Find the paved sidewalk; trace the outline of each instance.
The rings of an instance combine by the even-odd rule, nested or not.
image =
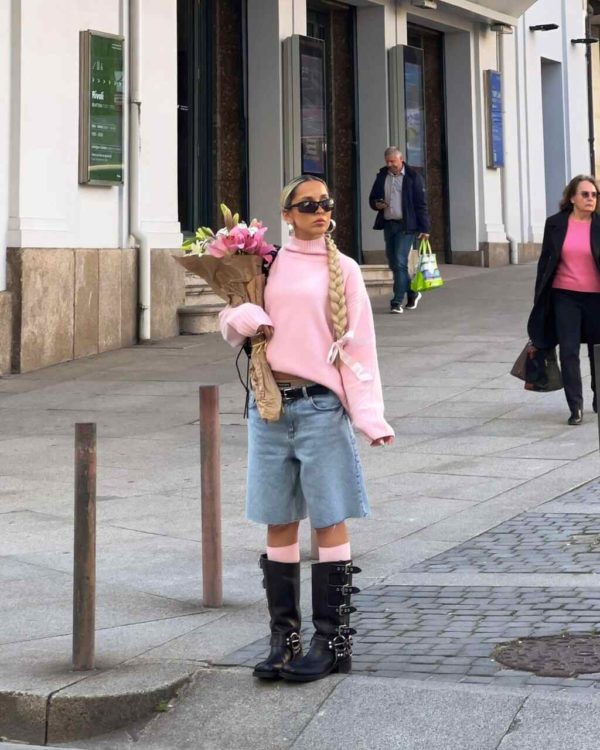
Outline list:
[[[118,750],[136,741],[143,750],[175,748],[363,748],[510,750],[598,747],[598,673],[557,680],[503,668],[489,657],[497,644],[516,636],[594,630],[595,603],[600,597],[595,544],[600,532],[599,486],[575,490],[600,475],[597,424],[590,410],[582,427],[568,428],[563,393],[532,394],[507,373],[524,342],[524,323],[533,288],[534,266],[489,270],[472,269],[424,298],[417,311],[390,317],[385,298],[374,302],[387,415],[398,433],[392,449],[361,448],[373,509],[373,519],[351,522],[353,554],[362,569],[355,673],[303,686],[253,684],[247,665],[264,646],[267,623],[257,559],[264,543],[264,529],[244,521],[245,426],[241,417],[243,399],[230,348],[216,336],[188,337],[112,353],[0,381],[0,579],[4,596],[0,633],[0,723],[20,710],[14,724],[31,726],[30,742],[59,744],[71,735],[73,747]],[[72,560],[73,422],[98,422],[98,554],[97,671],[91,674],[70,672]],[[203,382],[221,383],[225,605],[220,611],[201,606],[197,385]],[[128,729],[90,740],[74,739],[91,725],[105,730],[141,709],[162,708],[150,724],[131,722]],[[303,580],[309,580],[309,535],[303,529]],[[193,681],[169,709],[169,692],[193,674]],[[303,610],[309,611],[310,590],[303,586]]]

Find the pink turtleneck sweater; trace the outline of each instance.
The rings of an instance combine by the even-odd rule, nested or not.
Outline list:
[[[385,420],[371,305],[358,264],[347,256],[340,254],[348,315],[348,329],[351,333],[343,347],[343,352],[360,365],[369,379],[360,379],[349,365],[342,362],[339,367],[328,362],[328,353],[334,340],[328,293],[329,277],[325,240],[304,241],[292,238],[280,251],[270,271],[265,293],[265,310],[249,302],[234,308],[227,307],[220,314],[220,324],[223,337],[233,346],[241,345],[246,337],[254,335],[260,325],[273,326],[274,332],[267,348],[267,359],[273,370],[287,373],[326,386],[340,398],[355,427],[373,441],[395,432]]]
[[[590,235],[591,225],[589,221],[579,221],[569,217],[568,228],[563,245],[561,255],[553,282],[553,288],[583,292],[588,292],[596,293],[600,292],[600,274],[591,251],[591,239]]]

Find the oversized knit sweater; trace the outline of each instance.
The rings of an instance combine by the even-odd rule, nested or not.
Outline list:
[[[350,364],[342,362],[339,367],[328,362],[328,354],[334,340],[328,293],[329,273],[325,240],[303,241],[292,238],[280,251],[270,271],[265,293],[265,309],[250,303],[225,308],[219,316],[222,335],[233,346],[238,346],[249,336],[255,335],[260,325],[273,326],[274,334],[267,347],[267,359],[272,369],[326,386],[339,397],[355,427],[372,440],[393,435],[394,431],[385,420],[371,305],[358,263],[340,253],[348,317],[348,334],[341,346]]]

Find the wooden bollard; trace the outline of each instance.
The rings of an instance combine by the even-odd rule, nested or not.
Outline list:
[[[74,579],[73,612],[73,640],[72,663],[75,670],[80,671],[93,669],[95,664],[95,600],[96,576],[96,423],[77,423],[75,427],[75,489],[74,528]]]
[[[221,607],[223,603],[221,519],[220,437],[218,385],[199,387],[200,421],[201,497],[203,602],[205,607]]]
[[[311,549],[310,556],[312,560],[317,560],[318,562],[319,556],[319,552],[318,541],[316,531],[314,528],[311,528]]]

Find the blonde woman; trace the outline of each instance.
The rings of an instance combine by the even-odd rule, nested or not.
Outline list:
[[[290,237],[271,267],[265,295],[265,309],[247,303],[221,312],[221,330],[226,341],[237,346],[247,337],[262,332],[267,340],[267,357],[283,396],[283,414],[277,423],[261,420],[251,397],[250,402],[248,432],[247,518],[268,525],[266,552],[260,559],[270,616],[271,648],[268,658],[256,665],[253,674],[259,678],[309,682],[336,672],[350,672],[353,631],[350,626],[352,583],[352,574],[360,571],[352,563],[346,518],[368,516],[368,502],[352,424],[375,446],[392,444],[394,432],[385,420],[371,307],[358,264],[340,253],[328,233],[334,204],[325,182],[311,176],[300,176],[286,185],[281,198],[282,214],[290,229]],[[311,567],[314,633],[308,653],[303,655],[300,634],[300,559],[298,539],[299,521],[308,515],[318,538],[319,562]]]

